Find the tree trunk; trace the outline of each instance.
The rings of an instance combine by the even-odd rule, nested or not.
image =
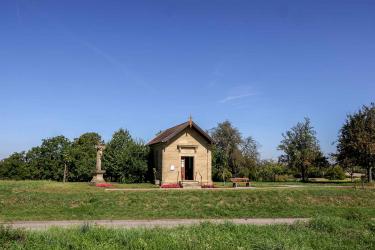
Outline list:
[[[306,170],[304,166],[303,168],[302,166],[301,171],[302,182],[307,182]]]
[[[372,167],[371,165],[368,169],[368,182],[371,183],[372,181]]]
[[[65,183],[66,182],[67,172],[67,165],[68,164],[64,163],[64,169],[63,182]]]

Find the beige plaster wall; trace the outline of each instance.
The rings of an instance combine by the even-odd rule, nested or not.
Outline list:
[[[172,141],[168,144],[164,145],[164,149],[162,151],[162,183],[176,183],[181,180],[181,156],[194,156],[194,179],[205,184],[212,184],[212,180],[211,151],[210,146],[206,139],[199,134],[195,129],[191,128],[187,128],[182,132]],[[196,149],[190,148],[184,148],[181,150],[178,149],[178,145],[194,145],[198,147]],[[173,164],[175,168],[172,172],[171,167]]]

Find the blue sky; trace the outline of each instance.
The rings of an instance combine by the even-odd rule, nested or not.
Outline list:
[[[311,119],[325,153],[333,152],[338,132],[347,114],[375,100],[375,1],[352,0],[324,1],[237,1],[184,1],[93,1],[2,0],[0,7],[0,159],[15,151],[26,150],[41,143],[41,139],[62,134],[72,139],[87,131],[99,132],[106,141],[119,127],[128,128],[135,137],[149,141],[158,130],[186,121],[190,114],[203,129],[209,129],[227,118],[246,136],[251,135],[261,144],[262,158],[275,158],[281,153],[275,149],[281,140],[281,134],[308,115]]]

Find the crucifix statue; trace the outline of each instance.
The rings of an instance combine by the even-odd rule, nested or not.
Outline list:
[[[103,154],[103,150],[105,149],[105,145],[101,144],[97,146],[96,147],[97,152],[96,159],[96,167],[91,183],[95,184],[98,183],[105,183],[103,176],[105,172],[105,170],[102,170],[101,167],[101,162]]]

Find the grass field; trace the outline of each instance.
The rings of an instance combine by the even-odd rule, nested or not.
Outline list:
[[[305,185],[300,188],[272,188],[273,184],[263,186],[264,188],[236,190],[231,189],[225,190],[194,190],[190,191],[172,190],[163,190],[157,189],[149,191],[106,191],[102,188],[90,186],[85,183],[63,183],[43,181],[0,181],[0,221],[23,220],[78,220],[101,219],[146,219],[169,218],[217,218],[274,217],[311,217],[319,215],[330,216],[344,216],[354,211],[375,218],[375,189],[336,188],[329,186]],[[148,187],[152,184],[141,184],[139,185],[119,185],[119,187]]]
[[[265,187],[286,186],[291,185],[295,186],[296,185],[301,186],[312,187],[321,186],[333,186],[331,185],[338,186],[360,186],[360,183],[356,183],[345,181],[339,181],[311,182],[307,183],[301,182],[296,181],[294,182],[289,181],[287,182],[251,182],[251,186],[254,187]],[[234,185],[230,182],[224,182],[226,183],[220,182],[216,182],[214,183],[215,187],[224,188],[232,188],[233,186]],[[245,184],[241,184],[242,187]]]
[[[207,223],[190,227],[183,227],[168,229],[113,229],[95,228],[83,225],[79,228],[71,229],[51,229],[47,231],[25,231],[0,228],[0,246],[4,249],[121,249],[341,249],[375,249],[375,221],[366,220],[362,217],[337,218],[339,217],[327,218],[315,218],[308,223],[302,223],[290,225],[281,225],[261,226],[224,224],[216,225]]]

